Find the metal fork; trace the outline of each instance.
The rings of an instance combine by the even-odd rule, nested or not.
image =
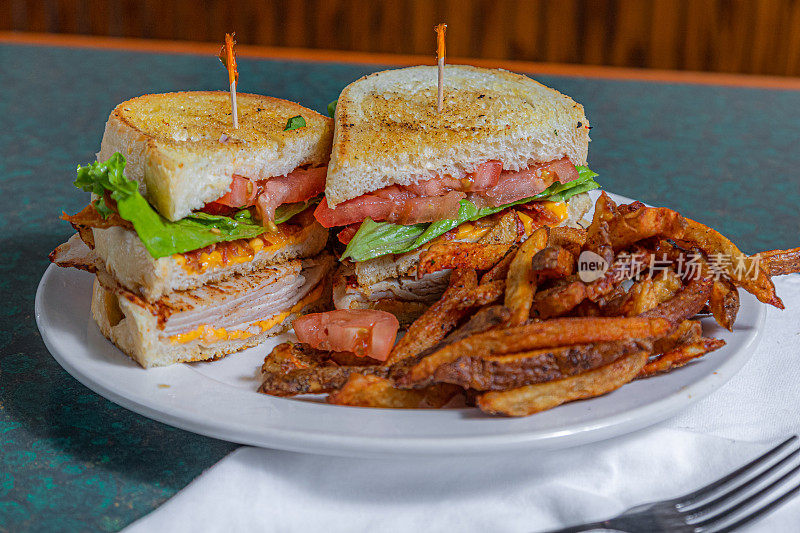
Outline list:
[[[572,533],[602,529],[615,530],[633,533],[643,532],[698,533],[722,533],[732,531],[764,516],[794,496],[800,489],[800,482],[778,496],[777,489],[787,480],[800,470],[800,446],[785,455],[798,441],[798,436],[792,436],[766,453],[728,475],[692,493],[673,499],[636,506],[611,519],[555,530],[549,533]],[[736,500],[765,480],[769,481],[767,485],[737,502]],[[781,469],[794,464],[791,469],[772,479]],[[763,464],[771,464],[765,470],[753,475]]]

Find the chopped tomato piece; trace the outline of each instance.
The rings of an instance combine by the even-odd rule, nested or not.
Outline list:
[[[397,318],[388,312],[375,310],[341,310],[309,314],[296,319],[292,324],[299,341],[318,349],[343,352],[351,352],[360,357],[370,357],[383,362],[387,359],[394,344],[399,326]]]

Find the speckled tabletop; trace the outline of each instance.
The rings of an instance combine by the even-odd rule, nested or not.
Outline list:
[[[120,101],[145,93],[178,90],[223,88],[224,74],[216,57],[0,44],[0,238],[4,259],[0,264],[0,474],[0,531],[40,530],[44,531],[117,530],[152,510],[236,446],[188,433],[128,412],[85,388],[60,368],[45,349],[34,322],[33,305],[37,283],[48,264],[47,254],[72,233],[69,225],[56,219],[60,211],[75,212],[85,205],[86,196],[72,187],[75,165],[93,160],[108,113]],[[606,189],[653,204],[669,206],[721,230],[749,252],[797,245],[800,226],[800,91],[790,91],[547,76],[535,77],[582,102],[593,126],[590,162]],[[349,81],[381,67],[372,65],[239,59],[240,90],[284,97],[321,111]]]

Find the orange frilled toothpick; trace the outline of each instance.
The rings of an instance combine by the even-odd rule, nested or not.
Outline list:
[[[228,71],[233,124],[234,129],[238,129],[238,114],[236,94],[236,87],[238,80],[238,73],[234,49],[236,43],[234,39],[235,33],[225,33],[225,42],[219,53],[219,58]]]
[[[441,113],[443,106],[443,86],[444,76],[445,54],[445,36],[447,25],[442,22],[434,27],[437,34],[437,49],[438,71],[438,82],[437,105],[437,112]]]

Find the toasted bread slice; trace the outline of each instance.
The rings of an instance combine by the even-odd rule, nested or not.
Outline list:
[[[324,253],[312,259],[282,263],[248,275],[236,276],[224,282],[208,284],[190,291],[177,292],[154,303],[146,302],[117,283],[113,276],[99,268],[94,285],[91,309],[93,317],[103,334],[132,359],[145,368],[183,362],[217,359],[223,356],[258,344],[267,338],[290,329],[293,320],[304,313],[329,309],[331,294],[329,272],[334,258]]]
[[[303,165],[317,166],[327,164],[334,126],[331,119],[293,102],[265,96],[238,93],[239,128],[233,130],[228,92],[203,91],[144,95],[119,104],[108,119],[97,159],[103,162],[119,151],[126,159],[125,176],[140,183],[140,191],[164,217],[176,221],[229,191],[233,173],[255,180],[284,175]],[[284,132],[288,119],[299,115],[305,119],[306,126]]]
[[[394,184],[407,185],[442,175],[462,176],[488,160],[501,160],[504,169],[518,170],[567,156],[576,165],[586,165],[589,137],[588,123],[582,106],[568,97],[525,76],[503,70],[451,65],[444,69],[444,108],[437,114],[437,67],[421,66],[379,72],[359,79],[346,87],[338,99],[333,147],[327,176],[326,197],[330,206]]]

